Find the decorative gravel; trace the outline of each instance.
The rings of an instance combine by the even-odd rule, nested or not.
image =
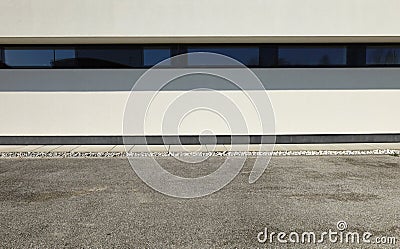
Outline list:
[[[134,157],[169,157],[200,156],[204,157],[215,156],[221,156],[226,157],[230,156],[237,157],[250,156],[248,157],[265,156],[288,156],[349,156],[372,155],[385,155],[400,156],[400,150],[382,149],[376,149],[374,150],[321,150],[315,151],[311,150],[305,151],[281,151],[267,152],[263,151],[259,152],[234,152],[230,151],[220,152],[136,152],[132,153],[120,152],[0,152],[0,158],[113,158],[117,157],[121,158]]]

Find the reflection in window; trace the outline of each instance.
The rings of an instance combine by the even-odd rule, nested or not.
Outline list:
[[[68,49],[64,48],[66,49],[56,49],[55,52],[55,61],[53,62],[53,66],[57,68],[62,68],[75,67],[77,66],[76,62],[75,49]]]
[[[213,47],[189,47],[188,50],[189,53],[194,52],[207,52],[221,54],[232,58],[247,66],[259,66],[259,47],[223,47],[219,48]],[[215,57],[211,57],[206,55],[202,56],[195,56],[188,54],[188,62],[189,66],[218,66],[237,65],[237,63],[233,62],[228,59],[224,58],[219,59]]]
[[[150,67],[155,65],[162,61],[171,57],[171,50],[168,48],[144,48],[143,53],[143,62],[146,67],[150,66]],[[162,65],[170,65],[170,61],[165,61],[167,62],[163,62]]]
[[[7,66],[14,67],[51,67],[54,59],[54,50],[50,49],[21,49],[13,48],[11,49],[5,48],[4,55],[5,62]]]
[[[366,63],[367,65],[380,64],[400,64],[400,47],[374,47],[370,46],[372,47],[367,47],[366,54]]]
[[[287,46],[283,47],[279,47],[278,54],[278,65],[297,66],[313,66],[342,65],[346,64],[346,47],[294,47]]]
[[[67,59],[75,58],[75,50],[73,49],[56,49],[55,52],[55,59],[56,61],[60,60]]]
[[[77,48],[76,51],[76,59],[79,66],[85,68],[91,67],[94,68],[110,68],[133,67],[140,67],[142,63],[142,51],[139,49],[93,49]]]

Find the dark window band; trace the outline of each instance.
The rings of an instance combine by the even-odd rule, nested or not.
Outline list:
[[[346,67],[400,67],[400,44],[172,44],[156,45],[147,44],[141,45],[133,44],[131,45],[8,45],[0,45],[0,68],[4,69],[11,68],[19,69],[28,68],[64,69],[73,68],[79,69],[136,68],[149,68],[164,60],[176,55],[194,52],[211,52],[228,56],[251,68],[283,68]],[[225,62],[202,60],[189,54],[184,62],[177,65],[173,63],[166,63],[163,67],[233,67]]]

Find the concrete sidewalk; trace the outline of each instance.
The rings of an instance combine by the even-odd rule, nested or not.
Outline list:
[[[238,144],[238,145],[166,145],[129,145],[125,147],[124,145],[24,145],[26,146],[18,145],[9,146],[5,145],[0,146],[0,153],[5,152],[41,152],[45,153],[68,152],[100,152],[104,153],[109,152],[130,152],[128,153],[152,151],[153,152],[211,152],[234,151],[269,151],[271,147],[270,145],[242,145]],[[344,144],[276,144],[273,151],[340,151],[355,150],[360,151],[369,150],[400,150],[400,143],[348,143]]]

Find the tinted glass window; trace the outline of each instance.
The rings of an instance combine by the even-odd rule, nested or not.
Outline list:
[[[69,48],[71,49],[66,48],[62,48],[60,49],[56,49],[55,52],[55,61],[53,62],[53,66],[57,68],[61,68],[76,67],[78,66],[76,59],[76,54],[75,49]]]
[[[91,68],[95,69],[110,68],[149,68],[175,55],[196,52],[208,52],[220,54],[230,57],[249,67],[260,67],[264,68],[277,67],[285,68],[296,67],[364,67],[368,66],[381,67],[389,67],[400,66],[400,44],[357,44],[352,44],[152,44],[140,44],[68,45],[28,45],[24,47],[20,45],[5,45],[0,48],[0,68]],[[189,54],[163,65],[167,67],[237,67],[237,63],[224,58],[220,59],[203,54],[194,56]]]
[[[346,65],[346,47],[299,47],[285,46],[283,47],[279,47],[278,52],[278,65],[297,66],[314,66],[337,65]]]
[[[211,47],[189,47],[187,51],[190,53],[193,52],[207,52],[221,54],[232,58],[247,66],[255,66],[259,65],[259,47],[224,47],[219,48]],[[226,59],[215,59],[215,57],[211,57],[211,62],[209,56],[191,56],[189,53],[188,58],[188,64],[192,66],[209,66],[207,65],[214,66],[225,66],[228,61],[228,65],[232,64],[234,65],[237,64],[233,62],[231,63]]]
[[[276,67],[277,63],[277,46],[261,46],[260,51],[260,66],[263,67]]]
[[[367,47],[366,56],[366,62],[368,65],[379,64],[400,64],[400,47],[374,47],[370,46],[372,47]]]
[[[61,60],[75,58],[75,49],[56,49],[55,52],[55,59],[56,61]]]
[[[171,57],[171,50],[168,48],[144,48],[143,53],[143,60],[144,66],[153,66],[162,61]],[[168,61],[166,62],[164,62],[163,65],[167,65],[171,63]]]
[[[79,65],[83,67],[104,68],[132,67],[138,67],[142,66],[142,49],[105,49],[77,48],[76,51],[76,59]]]
[[[54,59],[54,50],[50,49],[23,49],[11,48],[13,49],[6,48],[4,52],[5,65],[12,67],[51,67]]]

